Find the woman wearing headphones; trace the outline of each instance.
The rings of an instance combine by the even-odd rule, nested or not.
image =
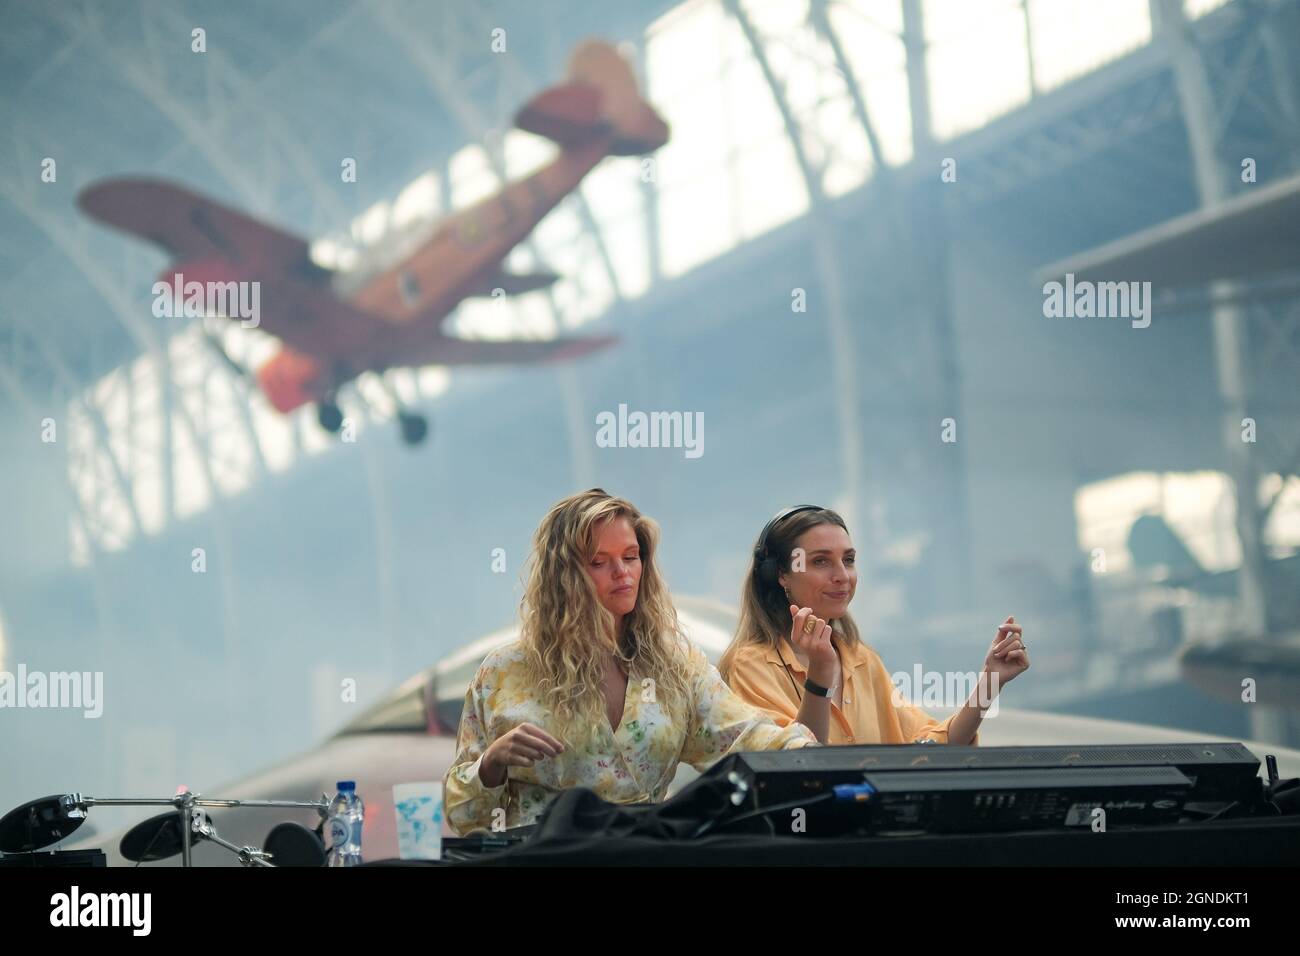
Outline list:
[[[740,697],[770,713],[778,723],[798,722],[810,728],[824,744],[851,744],[929,742],[978,745],[978,725],[1002,686],[1030,667],[1021,627],[1010,616],[998,627],[979,676],[979,686],[953,715],[941,722],[898,698],[881,657],[861,640],[848,609],[856,588],[855,552],[843,519],[834,511],[804,504],[779,513],[760,532],[745,584],[737,633],[718,665],[723,677]]]
[[[564,789],[586,786],[608,801],[622,804],[661,801],[683,760],[701,771],[728,752],[794,748],[816,744],[813,734],[795,721],[777,722],[730,691],[702,652],[684,640],[666,587],[657,568],[658,526],[624,499],[593,489],[558,501],[537,528],[523,602],[520,640],[488,653],[467,692],[458,735],[457,755],[445,779],[445,808],[450,828],[461,834],[478,827],[498,829],[535,822],[551,799]]]

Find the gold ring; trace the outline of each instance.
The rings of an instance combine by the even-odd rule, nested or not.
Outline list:
[[[810,635],[814,632],[816,626],[812,617],[805,620],[803,627],[803,633]]]

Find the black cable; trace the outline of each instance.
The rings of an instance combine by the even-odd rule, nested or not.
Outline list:
[[[133,868],[138,868],[147,857],[148,853],[152,848],[154,844],[162,833],[163,827],[159,827],[154,836],[146,846],[140,858],[133,863]]]
[[[1239,805],[1239,801],[1232,801],[1225,806],[1209,815],[1203,822],[1209,822],[1217,819]]]
[[[718,824],[716,818],[709,819],[699,828],[691,834],[691,838],[695,839],[709,832],[711,828],[715,830],[754,818],[765,817],[771,814],[785,810],[808,806],[834,799],[836,795],[832,792],[825,792],[810,798],[799,799],[768,807],[759,809],[730,818]],[[771,835],[775,836],[775,829],[770,819],[768,821]]]
[[[35,855],[35,833],[36,815],[35,808],[29,808],[26,820],[27,828],[27,834],[29,849],[29,864],[34,867],[37,865]]]
[[[789,664],[785,661],[784,656],[778,647],[778,655],[782,658],[782,663],[796,691],[797,701],[800,706],[802,705],[802,693],[794,677]]]
[[[146,859],[149,852],[167,827],[168,823],[166,821],[157,828],[154,835],[146,846],[139,859],[135,861],[133,868],[138,868]],[[182,834],[182,840],[184,839]]]

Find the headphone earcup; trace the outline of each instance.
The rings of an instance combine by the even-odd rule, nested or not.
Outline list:
[[[761,531],[754,555],[757,562],[756,571],[760,583],[767,588],[777,588],[779,583],[779,558],[767,554],[769,536],[776,524],[793,514],[802,512],[823,510],[817,505],[800,505],[785,509],[772,518]]]

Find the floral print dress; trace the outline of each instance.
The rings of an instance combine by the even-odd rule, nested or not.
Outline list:
[[[458,736],[456,758],[445,779],[445,810],[450,828],[460,835],[477,828],[501,829],[535,822],[550,801],[565,788],[586,787],[611,803],[661,802],[682,760],[701,771],[729,752],[788,749],[817,744],[807,727],[794,721],[783,727],[733,693],[701,650],[692,645],[689,652],[691,698],[686,720],[658,704],[652,681],[633,670],[629,675],[622,720],[615,730],[603,719],[590,741],[577,746],[559,734],[538,688],[528,681],[522,647],[516,641],[488,653],[467,690]],[[491,742],[523,723],[531,723],[566,743],[562,754],[540,760],[531,767],[511,766],[501,787],[486,787],[479,778],[480,761]]]

